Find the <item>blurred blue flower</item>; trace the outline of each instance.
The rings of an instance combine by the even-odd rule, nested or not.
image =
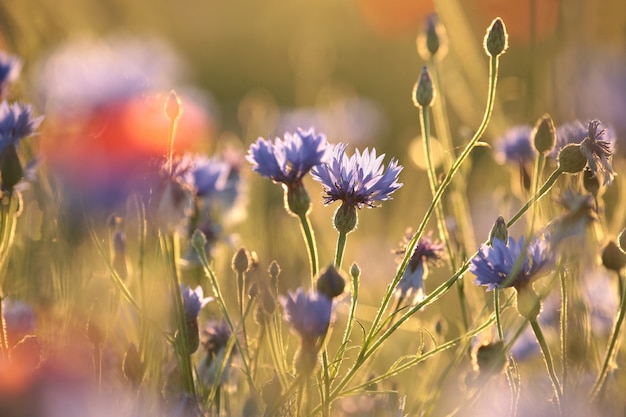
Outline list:
[[[325,161],[329,146],[324,134],[315,134],[313,127],[307,131],[298,128],[296,133],[286,133],[283,140],[276,138],[274,142],[260,138],[252,145],[246,158],[253,166],[253,170],[263,176],[271,179],[275,182],[284,184],[289,188],[299,185],[306,174],[315,166]]]
[[[377,156],[375,148],[370,151],[366,148],[361,154],[357,149],[354,155],[348,157],[345,152],[347,144],[338,144],[333,147],[332,160],[312,169],[312,177],[323,184],[324,192],[324,201],[326,205],[338,200],[342,201],[344,205],[361,208],[364,206],[375,207],[374,202],[389,200],[392,193],[403,185],[397,182],[398,176],[403,167],[398,165],[395,159],[391,160],[386,171],[382,163],[385,154]]]
[[[306,294],[302,288],[298,288],[295,294],[289,291],[287,297],[279,297],[279,300],[284,310],[285,318],[290,324],[295,332],[306,342],[310,344],[315,344],[317,340],[325,335],[330,323],[332,306],[332,302],[329,298],[322,294],[317,293],[311,290]]]
[[[483,244],[478,253],[472,260],[469,269],[476,277],[475,283],[479,285],[486,285],[488,290],[506,287],[514,287],[518,290],[530,284],[546,266],[552,262],[552,257],[547,239],[537,237],[526,247],[523,236],[517,242],[510,236],[507,244],[498,238],[492,240],[492,245]]]
[[[417,243],[402,277],[396,286],[395,293],[400,299],[404,299],[409,296],[413,297],[412,303],[415,304],[423,300],[425,295],[424,282],[428,274],[428,265],[435,265],[442,259],[443,253],[443,244],[433,241],[429,234],[420,238]],[[403,257],[406,252],[406,247],[411,237],[411,232],[408,231],[403,243],[403,248],[395,253]]]
[[[14,56],[12,56],[4,52],[0,51],[0,96],[5,95],[6,86],[11,82],[15,81],[19,75],[22,65],[20,59]]]
[[[588,121],[588,126],[587,135],[581,143],[580,150],[587,159],[587,164],[593,173],[595,177],[599,179],[598,175],[600,174],[604,177],[603,184],[610,185],[616,174],[613,170],[611,162],[613,151],[614,138],[605,136],[606,129],[600,129],[602,123],[597,120]]]
[[[8,146],[16,146],[20,140],[33,134],[41,122],[44,117],[34,117],[31,106],[20,103],[9,104],[4,100],[0,105],[0,153]]]
[[[231,168],[229,164],[215,157],[211,158],[201,155],[197,155],[193,157],[193,168],[191,168],[189,182],[193,186],[198,197],[210,197],[225,188],[226,182],[230,172]]]
[[[183,304],[185,315],[187,320],[196,320],[202,308],[214,299],[211,297],[204,297],[203,288],[199,286],[192,290],[189,286],[184,286],[184,284],[181,284],[181,291],[183,299]]]
[[[496,146],[496,158],[498,162],[502,164],[507,163],[526,163],[534,160],[536,153],[531,140],[531,136],[533,128],[527,125],[521,125],[513,127],[505,132],[498,140]]]

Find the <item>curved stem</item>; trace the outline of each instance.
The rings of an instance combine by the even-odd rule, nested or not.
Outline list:
[[[335,267],[340,270],[342,263],[345,250],[347,238],[347,234],[343,232],[339,232],[336,249],[335,256]]]
[[[542,151],[539,155],[536,160],[533,175],[532,188],[531,195],[536,196],[537,192],[541,178],[541,174],[543,170],[545,163],[545,155]],[[529,226],[529,234],[532,235],[533,234],[534,226],[537,215],[538,208],[536,204],[535,204],[537,199],[535,199],[532,204],[531,219]]]
[[[498,335],[499,340],[504,341],[503,329],[502,326],[501,317],[500,298],[500,288],[495,288],[493,292],[494,307],[494,311],[496,319],[496,324]]]
[[[601,371],[592,390],[591,397],[592,400],[596,398],[603,389],[606,381],[607,376],[611,366],[618,342],[618,339],[622,323],[626,314],[626,291],[625,289],[621,296],[621,301],[618,314],[605,355]],[[624,278],[617,276],[620,281]],[[622,287],[626,288],[626,286]]]
[[[316,243],[312,227],[309,219],[306,214],[302,214],[297,216],[300,220],[301,228],[305,242],[307,246],[310,266],[311,274],[311,282],[313,288],[314,286],[314,279],[318,272],[318,259]]]
[[[436,173],[432,158],[430,131],[429,107],[420,107],[420,112],[421,132],[425,158],[427,167],[428,177],[432,196],[436,195],[437,187]],[[448,233],[445,224],[445,218],[442,204],[438,204],[435,211],[437,224],[440,237],[442,240],[446,249],[451,270],[456,270],[454,253],[451,247]],[[458,293],[462,315],[464,329],[468,329],[469,321],[467,313],[465,294],[462,281],[460,280],[457,284]]]
[[[331,379],[333,379],[337,376],[341,362],[342,362],[353,327],[359,293],[359,281],[360,275],[352,275],[352,295],[349,313],[341,343],[335,359],[335,366],[331,374]]]
[[[559,415],[561,415],[560,403],[561,404],[563,395],[554,367],[551,354],[542,331],[536,319],[529,320],[529,321],[541,349],[547,369],[550,378],[556,395],[556,406],[557,406]]]
[[[511,227],[530,207],[544,196],[552,187],[556,181],[560,176],[564,172],[557,168],[546,181],[538,192],[529,199],[523,207],[519,209],[517,213],[507,222],[507,227]]]

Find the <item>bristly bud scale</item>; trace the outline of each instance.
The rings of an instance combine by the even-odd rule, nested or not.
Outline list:
[[[550,151],[555,146],[556,140],[556,129],[554,123],[549,114],[545,113],[535,124],[532,134],[533,142],[536,150],[541,153]]]
[[[489,244],[491,245],[494,238],[496,238],[505,243],[508,241],[508,231],[506,223],[503,217],[499,216],[496,220],[490,232],[489,239]]]
[[[508,47],[508,35],[504,24],[501,18],[497,17],[492,22],[484,38],[484,48],[487,54],[493,57],[496,57],[504,53]]]
[[[413,89],[413,102],[416,107],[429,107],[431,106],[435,96],[435,92],[432,80],[428,71],[428,69],[425,65],[422,69],[420,76]]]
[[[563,172],[567,173],[574,174],[581,172],[585,167],[587,163],[587,159],[583,154],[580,149],[580,144],[569,144],[562,148],[558,155],[558,163],[559,169]]]
[[[334,217],[334,224],[335,228],[338,232],[347,234],[356,228],[358,222],[358,218],[355,207],[349,204],[343,203],[337,210]]]

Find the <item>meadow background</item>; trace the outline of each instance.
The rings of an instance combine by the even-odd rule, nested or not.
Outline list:
[[[49,105],[42,92],[52,89],[40,75],[48,57],[68,45],[120,47],[134,43],[153,45],[143,58],[147,71],[155,75],[164,98],[172,88],[181,95],[183,112],[191,115],[193,124],[186,146],[191,151],[212,154],[230,145],[244,153],[257,138],[282,137],[286,131],[313,126],[332,142],[346,142],[353,148],[374,147],[405,167],[399,179],[405,185],[378,209],[360,209],[358,229],[349,235],[343,269],[356,262],[362,271],[358,318],[366,327],[397,268],[394,252],[408,227],[416,228],[432,198],[421,154],[419,115],[411,100],[411,90],[425,62],[417,52],[416,39],[428,14],[436,10],[449,35],[448,53],[439,64],[443,92],[453,141],[459,152],[480,122],[486,98],[488,65],[482,46],[485,31],[494,17],[501,16],[509,33],[509,49],[501,59],[495,109],[483,140],[492,146],[511,125],[532,124],[543,114],[548,112],[556,124],[596,118],[614,127],[618,141],[617,180],[604,194],[606,222],[602,241],[615,238],[624,227],[626,189],[622,176],[626,131],[626,8],[621,1],[563,0],[532,1],[456,0],[430,2],[418,0],[222,1],[0,0],[0,48],[23,60],[22,74],[11,95],[33,104],[37,115],[47,115]],[[18,222],[18,235],[30,240],[17,245],[10,273],[16,278],[6,282],[4,292],[36,306],[39,330],[70,345],[82,321],[96,320],[106,329],[117,299],[88,233],[70,220],[65,240],[52,248],[40,239],[39,228],[59,221],[29,199],[26,190],[24,212]],[[225,225],[224,236],[213,248],[212,257],[217,277],[223,284],[225,298],[234,306],[236,294],[230,262],[241,245],[258,254],[259,270],[265,271],[274,259],[280,264],[279,294],[294,289],[307,280],[309,265],[297,220],[285,214],[281,188],[253,173],[245,160],[240,171],[247,191],[237,219]],[[518,168],[499,164],[491,147],[479,147],[472,154],[467,168],[462,171],[474,234],[474,251],[487,237],[497,215],[509,218],[525,201]],[[445,383],[436,383],[439,373],[459,352],[450,352],[398,376],[380,388],[408,395],[406,414],[449,415],[455,408],[449,401],[474,371],[466,359]],[[456,291],[449,291],[442,299],[417,314],[398,331],[403,343],[388,343],[372,364],[371,373],[381,373],[400,356],[419,350],[425,328],[440,342],[463,333]],[[320,184],[305,180],[313,201],[311,219],[317,238],[321,268],[332,263],[337,235],[332,225],[333,207],[323,207]],[[485,289],[472,285],[473,275],[465,274],[467,296],[477,313],[486,303]],[[34,155],[41,149],[55,149],[44,122],[41,135],[29,141],[27,153]],[[433,269],[426,283],[427,292],[449,278],[453,272],[445,266]],[[119,354],[135,336],[123,329],[111,348]],[[209,289],[201,271],[188,270],[183,279]],[[214,302],[202,311],[201,320],[220,317]],[[347,306],[337,307],[336,327],[346,320]],[[546,373],[539,354],[527,368]],[[558,213],[552,196],[545,203],[545,213]],[[145,275],[158,277],[162,270],[148,264]],[[129,259],[136,255],[137,243],[128,238]],[[604,343],[589,341],[590,349],[602,354]],[[137,225],[128,220],[127,237],[135,234]],[[522,221],[509,232],[516,236],[524,231]],[[94,226],[106,233],[106,220]],[[153,313],[158,320],[168,315],[163,311]],[[45,161],[41,172],[50,173]],[[99,158],[97,152],[83,157]]]

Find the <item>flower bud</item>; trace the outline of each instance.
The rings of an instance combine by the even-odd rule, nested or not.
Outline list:
[[[16,185],[21,181],[24,176],[24,170],[18,156],[15,146],[9,145],[4,149],[0,158],[0,174],[2,178],[2,189],[12,191],[15,185]]]
[[[359,278],[361,273],[360,269],[357,263],[356,262],[351,265],[350,271],[349,271],[351,276],[356,279],[357,278]]]
[[[436,13],[432,13],[425,19],[426,26],[425,31],[418,36],[417,42],[418,52],[423,59],[427,61],[431,58],[434,58],[440,60],[444,58],[448,51],[448,41],[446,32],[444,26],[440,23]]]
[[[339,233],[343,233],[347,234],[354,230],[356,226],[358,221],[358,217],[356,212],[356,208],[351,204],[343,203],[337,210],[334,217],[334,225],[336,229]]]
[[[508,36],[505,25],[501,19],[498,17],[493,20],[484,39],[484,48],[488,55],[495,57],[500,55],[505,52],[508,47]]]
[[[432,104],[435,94],[432,80],[426,66],[424,66],[420,75],[420,76],[413,89],[413,102],[416,107],[428,107]]]
[[[562,148],[558,155],[558,163],[559,169],[563,172],[573,174],[581,172],[585,167],[587,163],[587,159],[583,154],[580,149],[580,144],[569,144]]]
[[[138,387],[141,383],[143,379],[144,375],[144,365],[141,360],[140,356],[137,350],[135,345],[131,343],[128,348],[125,354],[122,365],[123,374],[131,383],[134,387]]]
[[[231,265],[232,269],[236,272],[242,274],[248,270],[249,263],[247,251],[242,246],[236,253],[233,257]]]
[[[175,121],[181,116],[182,112],[181,107],[181,103],[180,99],[173,89],[169,94],[166,100],[164,108],[165,113],[171,123]]]
[[[529,320],[535,320],[539,314],[541,310],[541,301],[538,295],[534,291],[530,285],[525,286],[517,289],[517,307],[519,314]]]
[[[502,341],[480,345],[475,353],[475,365],[478,371],[483,375],[497,374],[503,372],[506,362],[506,355],[504,351],[504,344]]]
[[[544,114],[536,123],[531,135],[532,136],[534,145],[536,150],[541,153],[550,151],[554,146],[556,142],[556,130],[552,119],[549,114]]]
[[[489,239],[489,243],[490,245],[495,237],[500,240],[506,244],[508,239],[508,231],[506,223],[501,215],[496,220],[490,232]]]
[[[342,294],[345,288],[345,280],[332,264],[319,275],[316,285],[318,293],[325,294],[330,300]]]
[[[626,265],[626,254],[615,242],[609,241],[602,251],[602,262],[605,267],[610,270],[619,273]]]
[[[277,374],[269,381],[263,384],[261,388],[261,397],[265,403],[268,408],[272,408],[276,405],[280,398],[282,394],[281,384]]]

